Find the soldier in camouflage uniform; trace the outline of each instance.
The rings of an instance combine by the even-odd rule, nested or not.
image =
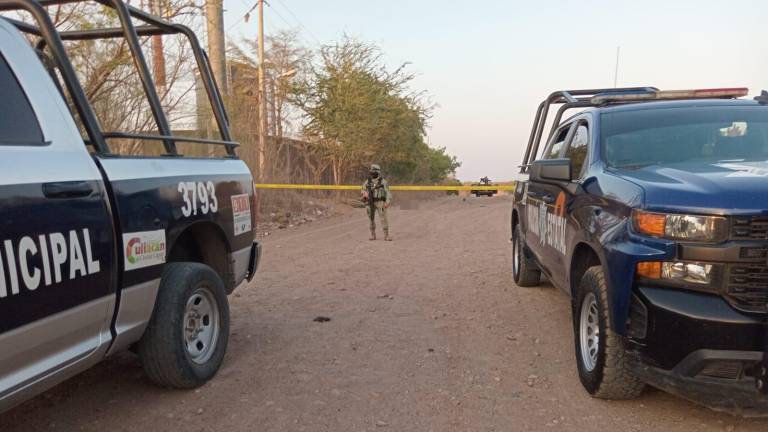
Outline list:
[[[363,201],[367,203],[366,207],[370,222],[370,229],[371,235],[370,240],[376,240],[376,236],[375,213],[373,215],[369,199],[372,199],[375,211],[379,216],[384,233],[384,240],[388,242],[392,240],[389,234],[389,227],[387,215],[387,210],[391,203],[391,195],[387,181],[381,175],[381,169],[379,165],[374,164],[370,166],[369,178],[363,183],[362,190]],[[373,192],[371,198],[369,191]]]

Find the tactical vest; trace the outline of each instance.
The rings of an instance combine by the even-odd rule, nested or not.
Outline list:
[[[374,180],[370,178],[366,180],[366,190],[373,189],[373,194],[372,198],[374,202],[377,201],[386,201],[386,190],[383,184],[384,179],[382,178]]]

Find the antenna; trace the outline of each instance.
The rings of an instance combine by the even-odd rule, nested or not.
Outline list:
[[[614,88],[618,87],[617,86],[618,74],[619,66],[620,50],[620,46],[617,46],[616,53],[615,73],[614,76]]]

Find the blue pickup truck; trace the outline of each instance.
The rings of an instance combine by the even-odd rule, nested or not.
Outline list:
[[[578,375],[585,389],[594,397],[610,399],[637,398],[648,384],[710,407],[745,414],[767,414],[768,407],[766,371],[768,362],[768,98],[765,93],[754,100],[738,99],[748,93],[744,88],[662,91],[652,87],[558,91],[549,96],[538,108],[520,173],[526,178],[516,184],[511,220],[513,255],[512,273],[518,287],[538,286],[543,276],[572,298],[572,314]],[[546,140],[542,140],[549,111],[558,107]],[[580,112],[563,121],[563,113],[572,108]]]
[[[122,24],[121,28],[57,31],[45,7],[72,1],[2,0],[0,12],[26,11],[35,23],[14,20],[12,14],[0,18],[0,155],[0,412],[80,372],[120,350],[131,349],[139,355],[148,378],[161,386],[181,388],[199,387],[217,373],[226,352],[229,330],[228,296],[240,284],[254,276],[261,252],[255,238],[254,184],[248,167],[238,158],[223,105],[205,55],[191,29],[155,18],[118,0],[101,2]],[[156,133],[142,134],[103,130],[81,85],[62,41],[124,38],[128,43],[156,124]],[[184,35],[191,44],[221,139],[182,137],[172,133],[139,43],[139,36],[164,34]],[[111,144],[116,140],[162,143],[163,152],[156,155],[120,155]],[[180,154],[177,143],[222,149],[220,157],[191,157]]]

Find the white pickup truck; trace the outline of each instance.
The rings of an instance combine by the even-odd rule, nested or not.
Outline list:
[[[35,19],[35,25],[0,17],[0,180],[0,412],[6,410],[123,349],[132,349],[139,355],[149,378],[160,385],[181,388],[198,387],[218,371],[227,349],[229,325],[228,294],[255,273],[261,252],[255,240],[254,187],[251,172],[236,153],[223,105],[205,55],[192,32],[186,27],[166,22],[116,0],[102,2],[118,15],[122,28],[58,32],[44,8],[55,1],[6,0],[0,2],[0,12],[25,11]],[[128,42],[158,129],[156,134],[141,135],[102,130],[64,48],[63,40],[107,38],[124,37]],[[137,38],[151,34],[180,34],[189,38],[221,135],[219,140],[174,136],[161,107]],[[112,138],[163,142],[164,154],[156,156],[120,156],[109,149]],[[177,141],[224,147],[224,157],[185,157],[176,150]],[[144,22],[137,28],[132,19]]]

